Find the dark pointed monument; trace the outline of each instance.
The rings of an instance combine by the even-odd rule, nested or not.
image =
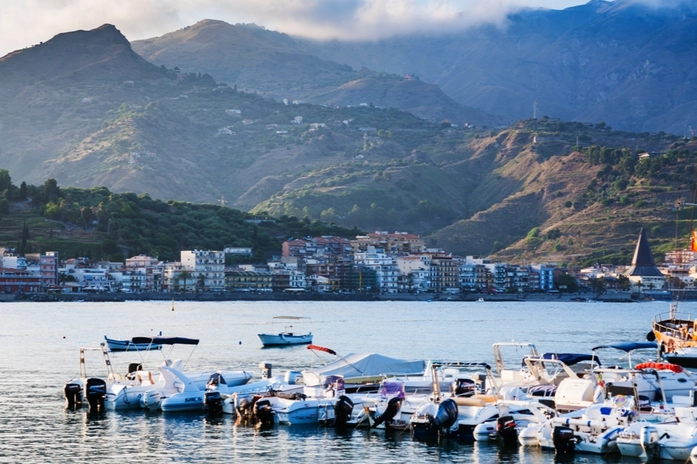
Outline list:
[[[623,274],[634,284],[641,282],[644,287],[653,284],[653,288],[662,288],[665,282],[665,277],[656,266],[649,246],[647,237],[644,229],[642,226],[631,265]]]

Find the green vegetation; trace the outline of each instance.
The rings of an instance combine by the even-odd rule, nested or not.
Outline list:
[[[103,187],[88,189],[60,188],[54,179],[48,179],[41,187],[29,185],[21,189],[14,187],[6,170],[0,170],[0,182],[6,181],[6,195],[0,201],[6,201],[19,211],[2,217],[0,221],[0,239],[7,246],[16,246],[20,253],[58,251],[63,258],[85,256],[93,259],[121,261],[133,255],[146,254],[168,261],[177,260],[182,249],[222,249],[228,246],[253,248],[255,261],[263,261],[271,253],[279,253],[281,241],[290,237],[336,235],[351,238],[363,232],[357,229],[350,230],[316,221],[304,220],[286,216],[277,219],[269,217],[256,217],[238,210],[209,204],[153,200],[148,194],[138,195],[132,193],[116,194]],[[21,190],[27,190],[27,199],[19,198]]]

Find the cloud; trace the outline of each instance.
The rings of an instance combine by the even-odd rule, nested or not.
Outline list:
[[[584,0],[307,0],[36,0],[0,0],[0,55],[45,41],[59,33],[83,29],[92,29],[107,23],[115,25],[130,41],[158,36],[193,24],[201,19],[219,19],[233,24],[253,22],[272,30],[319,39],[367,40],[411,33],[434,34],[458,30],[484,22],[501,24],[507,14],[523,7],[539,7],[559,9],[584,3]],[[667,4],[669,0],[640,0],[653,5]]]

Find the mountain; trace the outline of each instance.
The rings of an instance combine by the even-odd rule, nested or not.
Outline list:
[[[538,115],[588,122],[605,121],[613,127],[638,132],[659,130],[684,135],[697,118],[697,81],[692,57],[697,54],[697,7],[693,1],[649,4],[632,0],[595,1],[562,10],[529,9],[510,15],[503,27],[482,26],[446,36],[401,36],[374,42],[306,41],[303,50],[315,56],[357,67],[366,67],[390,73],[419,75],[423,81],[437,85],[458,103],[483,110],[488,113],[516,120],[533,116],[533,102],[537,102]]]
[[[152,63],[172,68],[176,66],[183,71],[207,73],[219,80],[242,90],[278,100],[288,99],[326,105],[357,105],[365,103],[408,111],[422,118],[438,122],[444,119],[490,125],[501,121],[476,109],[465,107],[443,93],[438,86],[397,75],[362,68],[357,71],[344,64],[322,59],[303,51],[304,43],[283,33],[274,32],[253,24],[232,25],[218,20],[203,20],[189,27],[155,38],[132,42],[133,49]]]
[[[670,209],[680,194],[687,198],[695,190],[694,168],[697,140],[664,133],[634,133],[612,130],[605,122],[579,123],[545,117],[525,120],[495,129],[418,118],[412,113],[372,104],[345,106],[284,103],[219,82],[209,74],[152,65],[135,54],[126,40],[113,26],[62,34],[45,43],[3,57],[0,64],[0,106],[0,166],[10,171],[15,183],[42,184],[51,177],[62,187],[95,188],[103,186],[116,193],[133,192],[128,198],[223,204],[265,215],[312,224],[317,219],[355,230],[404,230],[424,235],[429,244],[461,254],[490,255],[511,260],[547,260],[581,263],[591,260],[627,261],[641,224],[662,248],[675,241],[675,212]],[[376,97],[399,98],[388,89],[404,85],[412,106],[427,105],[417,94],[433,85],[422,84],[415,96],[407,89],[419,79],[393,78],[360,70],[355,79],[326,91],[327,98],[355,98],[351,88],[362,85]],[[123,230],[133,230],[132,207],[116,202],[114,208],[122,207]],[[70,196],[46,205],[47,212],[72,208]],[[688,227],[688,216],[682,216],[680,227]],[[154,236],[144,225],[138,233]],[[188,240],[196,236],[187,229]]]

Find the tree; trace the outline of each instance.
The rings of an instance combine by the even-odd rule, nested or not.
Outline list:
[[[555,279],[555,288],[559,289],[560,292],[571,293],[577,292],[579,288],[578,282],[576,278],[568,274],[562,274]]]
[[[27,190],[27,186],[26,182],[23,181],[20,185],[19,194],[19,198],[20,200],[24,200],[27,199],[28,194]]]
[[[638,289],[639,295],[639,299],[641,299],[641,290],[644,285],[642,281],[640,280],[638,280],[635,285]]]
[[[8,170],[4,169],[0,169],[0,191],[10,190],[11,186],[11,178]]]
[[[44,184],[43,197],[43,201],[46,202],[53,201],[57,200],[60,196],[60,190],[56,180],[52,178],[46,180]]]
[[[618,285],[621,290],[627,290],[629,289],[631,285],[629,280],[628,277],[627,277],[623,275],[619,275],[618,280]]]
[[[177,280],[179,281],[183,280],[184,283],[182,289],[185,294],[187,287],[187,282],[190,276],[190,272],[186,270],[182,270],[178,275]]]
[[[605,292],[606,288],[606,284],[607,285],[605,280],[601,278],[590,278],[589,281],[591,288],[595,293],[599,295]]]

